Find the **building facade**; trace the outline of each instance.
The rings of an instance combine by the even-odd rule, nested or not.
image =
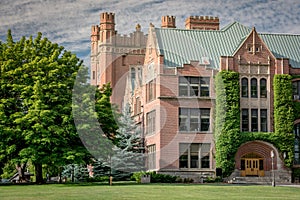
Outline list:
[[[214,126],[216,98],[215,87],[215,76],[220,71],[231,71],[239,73],[240,99],[239,105],[240,113],[240,132],[274,134],[274,96],[273,83],[275,75],[286,74],[292,76],[294,102],[299,101],[300,87],[300,35],[278,34],[262,34],[237,22],[232,23],[220,29],[219,24],[219,18],[206,16],[193,16],[186,19],[185,29],[176,29],[175,16],[163,16],[160,29],[150,24],[148,35],[142,33],[139,25],[136,26],[136,31],[128,36],[116,35],[114,13],[102,13],[100,19],[100,26],[92,26],[91,43],[91,85],[101,85],[111,81],[113,92],[112,101],[122,107],[126,102],[131,105],[135,119],[144,129],[144,134],[147,157],[147,169],[184,177],[188,177],[198,181],[205,177],[216,177],[215,146],[215,137]],[[253,176],[271,178],[273,173],[276,180],[282,182],[292,182],[292,171],[300,167],[299,150],[300,118],[295,117],[294,124],[293,164],[289,167],[285,167],[286,152],[281,151],[273,144],[268,141],[260,140],[248,141],[240,145],[235,154],[231,155],[235,161],[235,169],[230,177],[240,177]]]

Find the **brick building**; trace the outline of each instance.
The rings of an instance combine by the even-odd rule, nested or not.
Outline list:
[[[115,17],[113,13],[101,13],[100,18],[100,26],[92,26],[91,43],[91,84],[98,86],[111,81],[113,92],[112,101],[122,107],[126,102],[131,104],[134,118],[144,127],[145,146],[148,157],[147,162],[147,169],[155,171],[192,178],[197,182],[202,177],[216,175],[214,135],[214,117],[216,96],[214,87],[214,77],[220,70],[228,70],[238,72],[240,77],[240,132],[264,132],[272,134],[274,130],[274,102],[273,79],[275,74],[289,74],[293,76],[294,96],[294,101],[299,101],[300,89],[300,63],[300,35],[280,34],[266,34],[260,33],[237,22],[232,23],[220,29],[219,24],[219,18],[206,16],[193,16],[186,19],[185,29],[176,29],[175,16],[162,16],[161,29],[150,24],[148,36],[141,32],[141,27],[137,24],[136,31],[128,36],[120,36],[115,29]],[[230,177],[243,177],[250,176],[265,177],[264,182],[269,181],[274,169],[276,180],[282,182],[292,182],[292,170],[300,167],[299,153],[300,119],[294,119],[294,160],[293,167],[288,168],[283,164],[287,153],[279,151],[271,142],[260,140],[246,142],[239,147],[235,155],[235,170]],[[274,156],[271,159],[271,151]]]

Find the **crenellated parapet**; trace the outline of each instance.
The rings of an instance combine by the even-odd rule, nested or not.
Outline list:
[[[191,29],[208,30],[219,30],[219,19],[218,17],[206,16],[189,16],[185,21],[185,25],[186,29]]]

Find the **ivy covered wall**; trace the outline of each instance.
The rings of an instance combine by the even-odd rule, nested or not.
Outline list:
[[[295,116],[293,99],[292,98],[292,77],[289,75],[283,74],[285,75],[275,75],[273,84],[274,94],[274,114],[275,140],[274,142],[276,147],[282,152],[287,152],[287,157],[285,161],[286,166],[291,167],[293,163],[294,155],[294,138],[293,131]]]
[[[292,98],[292,89],[291,76],[287,75],[275,75],[274,80],[274,122],[275,132],[240,132],[240,92],[239,73],[231,71],[220,71],[215,78],[216,102],[214,132],[214,136],[216,149],[216,153],[215,157],[216,161],[216,167],[222,168],[223,174],[224,176],[228,176],[233,172],[235,165],[235,155],[240,145],[248,141],[261,140],[273,144],[281,152],[286,152],[287,156],[285,160],[285,164],[287,167],[291,167],[293,162],[294,154],[293,150],[294,148],[293,123],[295,118],[295,113],[293,108],[294,104]]]
[[[240,94],[239,77],[239,73],[231,71],[220,71],[215,78],[216,102],[216,108],[214,130],[214,134],[216,150],[216,155],[215,155],[217,167],[221,168],[223,172],[224,176],[229,176],[234,169],[235,163],[234,158],[240,143],[241,136],[240,131]]]

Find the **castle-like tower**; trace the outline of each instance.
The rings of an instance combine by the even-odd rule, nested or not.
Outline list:
[[[147,36],[141,31],[141,27],[138,23],[134,32],[127,35],[119,35],[115,29],[115,13],[100,13],[100,25],[93,25],[91,29],[91,66],[90,81],[92,85],[96,85],[100,87],[104,84],[111,83],[111,87],[113,88],[112,102],[116,104],[120,107],[122,106],[122,101],[125,93],[126,79],[130,68],[138,65],[142,65],[144,61]]]

